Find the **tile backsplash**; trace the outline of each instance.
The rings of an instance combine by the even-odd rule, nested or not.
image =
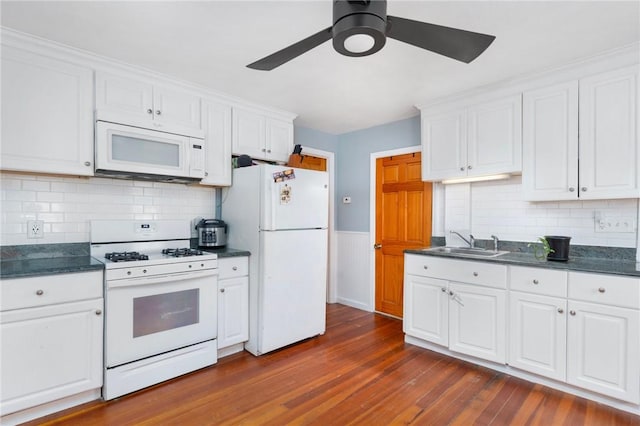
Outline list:
[[[518,241],[535,241],[537,237],[545,235],[566,235],[572,237],[571,244],[634,248],[637,244],[638,199],[532,202],[522,200],[521,191],[521,178],[516,176],[507,180],[445,186],[445,229],[448,234],[449,229],[468,231],[478,238],[489,239],[492,234],[503,240]],[[610,218],[631,218],[635,226],[633,232],[596,232],[596,218],[598,214]]]
[[[0,245],[7,245],[85,242],[89,241],[89,221],[94,220],[144,220],[177,219],[191,220],[204,217],[215,217],[215,188],[192,185],[100,178],[67,177],[33,174],[2,172],[0,176],[1,209],[2,215]],[[44,237],[39,239],[27,239],[27,224],[28,220],[42,220],[44,224]]]

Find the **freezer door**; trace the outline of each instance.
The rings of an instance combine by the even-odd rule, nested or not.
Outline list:
[[[262,212],[261,229],[272,230],[328,228],[328,174],[324,172],[278,166],[264,166],[263,171]]]
[[[261,232],[261,269],[262,277],[259,297],[258,352],[265,353],[325,332],[327,261],[327,230],[318,230]]]

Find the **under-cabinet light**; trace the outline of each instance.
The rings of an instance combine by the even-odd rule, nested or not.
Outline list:
[[[459,178],[449,179],[444,180],[440,183],[445,184],[467,183],[472,182],[487,181],[505,179],[509,178],[512,175],[508,174],[495,174],[497,175],[492,175],[472,177]]]

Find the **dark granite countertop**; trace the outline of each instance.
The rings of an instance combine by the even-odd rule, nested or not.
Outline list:
[[[244,250],[240,250],[226,247],[221,248],[209,249],[201,249],[204,251],[217,254],[219,258],[236,257],[249,256],[252,254],[248,251]]]
[[[90,256],[65,256],[61,257],[26,259],[1,260],[0,265],[0,278],[5,279],[58,274],[81,272],[96,270],[103,270],[104,264]]]
[[[640,277],[640,264],[634,261],[605,258],[576,257],[572,257],[567,261],[557,261],[537,260],[533,254],[529,253],[512,252],[492,258],[474,258],[466,256],[448,253],[436,252],[430,252],[419,249],[409,249],[404,253],[451,258],[474,261],[543,268],[550,269],[600,273],[633,276]]]

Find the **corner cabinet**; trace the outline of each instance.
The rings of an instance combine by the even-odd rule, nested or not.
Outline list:
[[[232,119],[232,110],[231,106],[217,102],[213,100],[205,99],[202,104],[202,122],[203,126],[206,150],[205,167],[205,177],[201,180],[200,184],[204,185],[221,186],[230,186],[232,179],[231,127]]]
[[[93,176],[93,71],[89,68],[7,45],[3,41],[1,62],[2,72],[2,116],[0,169],[7,170],[88,176]]]
[[[103,322],[102,271],[86,272],[27,278],[8,279],[0,281],[3,297],[0,303],[1,356],[3,369],[1,383],[2,393],[0,407],[3,416],[92,390],[99,390],[102,385],[103,363]]]
[[[273,118],[251,110],[235,107],[233,111],[232,144],[232,151],[234,155],[248,155],[255,159],[279,162],[287,162],[294,146],[293,123],[289,121]]]
[[[640,153],[637,124],[638,104],[638,67],[627,67],[556,85],[526,92],[523,96],[523,186],[524,198],[528,200],[554,200],[636,198],[640,196],[640,176],[638,168]]]
[[[422,144],[422,179],[426,181],[436,181],[447,179],[481,176],[503,173],[520,173],[522,164],[522,144],[521,131],[522,125],[521,94],[511,96],[438,112],[422,111],[421,120]]]
[[[217,338],[218,350],[226,350],[218,355],[223,356],[243,350],[241,343],[248,341],[249,325],[249,297],[248,256],[222,258],[218,259],[219,270],[218,291],[218,334]],[[232,349],[236,344],[236,350]]]

